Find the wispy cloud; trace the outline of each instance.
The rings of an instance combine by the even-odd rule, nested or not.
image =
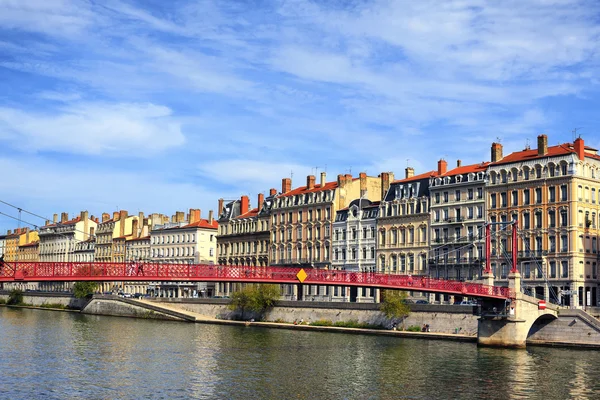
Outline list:
[[[418,170],[431,170],[439,157],[475,162],[489,158],[489,143],[499,137],[509,150],[517,150],[541,132],[549,134],[551,143],[570,140],[572,128],[584,126],[584,136],[595,134],[598,103],[600,24],[596,21],[600,5],[583,0],[478,2],[425,0],[416,2],[391,1],[321,2],[306,0],[283,0],[270,3],[222,2],[212,0],[167,2],[116,1],[94,2],[0,0],[0,78],[0,111],[0,155],[31,161],[50,181],[70,172],[62,163],[77,157],[79,170],[89,169],[100,180],[109,172],[98,172],[98,164],[107,161],[136,175],[160,174],[160,190],[172,190],[183,197],[203,199],[202,209],[212,206],[205,194],[233,196],[280,186],[281,178],[294,172],[297,185],[317,167],[327,169],[329,177],[349,171],[367,170],[372,175],[392,168],[400,177],[408,163]],[[112,196],[133,199],[137,189],[124,186]],[[169,208],[180,204],[171,196],[158,196]],[[95,202],[94,190],[80,202]],[[42,181],[31,178],[31,190]],[[48,157],[53,162],[41,163],[39,156]]]

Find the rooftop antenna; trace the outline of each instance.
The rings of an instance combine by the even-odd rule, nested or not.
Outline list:
[[[526,150],[530,149],[530,140],[528,137],[526,140],[526,144],[525,148]]]
[[[294,174],[292,169],[290,172],[290,179],[294,180],[293,179],[293,176]]]
[[[502,139],[500,137],[496,137],[496,141],[497,143],[501,143]]]
[[[577,131],[582,129],[582,127],[577,127],[572,130],[573,136],[573,141],[577,139],[577,137],[581,137],[581,135],[577,136]]]
[[[315,170],[314,174],[315,176],[318,175],[319,166],[315,166],[314,169]]]
[[[410,159],[407,158],[406,161],[406,167],[409,167],[409,163]]]

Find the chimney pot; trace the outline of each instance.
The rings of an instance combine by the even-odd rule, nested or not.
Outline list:
[[[321,172],[320,177],[320,184],[321,188],[324,187],[324,186],[326,182],[326,172]]]
[[[53,214],[53,222],[55,225],[58,221],[58,214]]]
[[[211,224],[212,226],[213,220],[213,210],[209,210],[208,218],[209,224]]]
[[[414,168],[410,167],[407,167],[405,170],[405,179],[412,178],[414,175]]]
[[[277,190],[275,188],[271,188],[269,194],[271,196],[275,196],[277,194]]]
[[[224,207],[224,199],[222,198],[220,198],[218,202],[218,208],[217,212],[219,216],[223,213]]]
[[[262,207],[264,200],[264,195],[263,193],[259,193],[258,196],[258,201],[257,206],[259,210],[260,211]]]
[[[119,220],[119,216],[120,216],[119,212],[113,212],[113,219],[114,221]]]
[[[68,221],[68,213],[64,212],[62,213],[61,214],[61,223],[64,223]]]
[[[461,167],[462,163],[463,162],[459,159],[458,161],[457,159],[457,167]]]

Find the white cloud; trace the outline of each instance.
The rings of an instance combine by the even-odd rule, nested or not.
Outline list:
[[[180,124],[172,115],[169,108],[149,103],[143,104],[120,103],[116,104],[94,103],[76,103],[63,108],[57,113],[45,113],[29,112],[12,108],[0,108],[0,135],[8,136],[14,146],[17,146],[26,151],[33,149],[39,151],[49,150],[70,153],[143,156],[183,144],[185,140]]]

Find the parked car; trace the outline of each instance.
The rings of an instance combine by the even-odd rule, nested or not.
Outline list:
[[[140,299],[145,296],[141,293],[134,293],[133,296],[135,298]]]
[[[428,304],[430,303],[426,300],[418,300],[417,299],[416,304]]]
[[[455,304],[460,305],[465,305],[470,306],[477,305],[477,302],[472,300],[464,300],[459,303],[455,303]]]
[[[123,296],[125,298],[131,298],[133,297],[131,293],[124,293]]]

